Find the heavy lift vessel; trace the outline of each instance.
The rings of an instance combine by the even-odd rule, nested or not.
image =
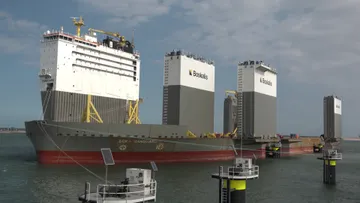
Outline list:
[[[37,153],[38,162],[45,164],[71,164],[75,163],[88,164],[103,164],[99,148],[111,148],[116,163],[134,163],[154,161],[159,162],[180,162],[230,160],[234,158],[233,141],[230,137],[218,136],[211,134],[198,136],[188,130],[186,126],[141,124],[139,117],[139,104],[143,101],[139,99],[114,100],[103,98],[93,94],[82,94],[58,90],[58,86],[68,82],[55,78],[56,72],[49,73],[47,68],[43,68],[39,75],[43,85],[47,86],[46,90],[41,90],[43,107],[44,120],[37,120],[25,122],[26,132]],[[71,54],[68,64],[61,68],[53,68],[53,70],[65,69],[69,66],[87,66],[79,61],[94,57],[100,66],[105,67],[100,61],[108,60],[103,56],[118,57],[130,61],[128,66],[132,66],[131,59],[135,65],[140,55],[134,51],[134,43],[125,40],[123,36],[115,32],[110,32],[89,28],[90,34],[99,33],[118,38],[117,42],[108,37],[101,43],[89,41],[89,36],[81,36],[81,28],[84,24],[84,20],[80,17],[78,21],[75,17],[72,21],[76,27],[76,35],[64,33],[63,30],[44,33],[44,46],[51,45],[55,43],[66,43],[66,49],[59,46],[48,50],[58,50],[54,55],[65,54]],[[106,110],[108,104],[126,104],[126,111],[123,122],[118,115],[102,114],[101,111]],[[73,117],[82,115],[81,119],[74,121],[60,116],[66,114]],[[86,54],[88,58],[78,58],[79,54],[83,54],[85,50],[90,50]],[[46,48],[41,58],[46,56]],[[115,84],[122,86],[121,81]],[[72,52],[67,49],[72,47]],[[84,108],[83,112],[78,108]],[[123,113],[119,111],[114,114]],[[53,83],[56,79],[57,84]]]
[[[120,163],[136,163],[153,161],[158,162],[193,162],[210,161],[231,160],[235,157],[234,146],[239,148],[239,143],[244,144],[244,150],[240,153],[245,157],[265,157],[264,151],[266,143],[273,143],[278,141],[273,139],[266,139],[244,140],[236,137],[236,129],[231,133],[220,134],[208,133],[201,135],[196,135],[188,130],[186,126],[142,124],[139,118],[139,105],[143,99],[120,101],[126,104],[126,113],[124,121],[116,123],[109,119],[98,111],[99,105],[104,111],[104,104],[115,103],[119,101],[111,102],[90,94],[77,94],[62,92],[54,89],[54,76],[42,69],[39,75],[41,81],[47,85],[46,90],[41,92],[42,97],[44,120],[36,120],[25,122],[26,134],[31,141],[37,153],[38,162],[44,164],[72,164],[76,163],[87,164],[103,164],[100,148],[108,148],[112,150],[115,162]],[[117,54],[139,59],[140,55],[134,51],[134,42],[127,41],[123,36],[115,32],[110,32],[89,28],[90,33],[98,32],[108,36],[103,43],[92,42],[81,36],[81,28],[84,24],[82,17],[78,20],[74,17],[73,22],[76,27],[76,35],[67,34],[62,31],[48,32],[43,35],[44,39],[49,39],[51,43],[66,39],[70,46],[81,47],[92,51],[88,53]],[[63,114],[71,108],[73,114],[82,114],[80,121],[72,121],[61,118],[53,118],[59,114]],[[68,53],[68,50],[61,50],[59,45],[58,52]],[[77,58],[71,62],[72,66],[77,65]],[[73,105],[68,109],[63,107],[68,103]],[[113,40],[109,36],[119,38],[117,42]],[[80,107],[85,109],[77,111]]]
[[[105,124],[91,101],[91,96],[89,95],[82,119],[82,123],[59,122],[49,121],[34,121],[26,122],[26,132],[33,144],[37,152],[39,162],[46,164],[70,164],[75,162],[86,164],[102,164],[101,155],[95,149],[107,147],[112,149],[115,161],[118,163],[139,163],[154,160],[158,162],[190,162],[209,161],[230,160],[234,158],[233,146],[233,139],[224,137],[197,136],[192,133],[184,126],[159,125],[141,124],[138,114],[138,102],[130,108],[127,122],[124,124]],[[95,119],[96,123],[91,122]]]

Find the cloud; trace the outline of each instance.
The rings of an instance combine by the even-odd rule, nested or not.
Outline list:
[[[17,19],[10,15],[9,13],[0,11],[0,51],[3,54],[17,55],[21,55],[29,58],[23,63],[31,64],[39,60],[34,59],[36,52],[33,50],[38,50],[40,37],[42,32],[46,30],[46,26],[39,24],[39,23],[23,19]]]
[[[107,0],[102,1],[94,0],[77,0],[81,5],[85,5],[85,9],[86,8],[106,17],[109,23],[121,23],[124,25],[129,25],[134,26],[140,23],[148,22],[152,17],[160,16],[168,13],[171,5],[177,0],[135,0],[129,1]]]
[[[297,130],[301,133],[306,132],[315,133],[311,126],[321,126],[322,102],[321,97],[330,94],[335,94],[343,98],[344,104],[343,113],[344,117],[343,130],[348,136],[357,132],[356,121],[360,111],[358,105],[360,98],[358,94],[358,81],[360,58],[360,41],[358,35],[360,28],[359,14],[360,4],[354,0],[347,1],[325,0],[306,0],[302,1],[290,0],[259,1],[231,0],[216,1],[212,0],[187,0],[180,3],[184,10],[182,18],[190,25],[187,29],[176,30],[174,35],[170,36],[166,43],[173,43],[175,47],[177,42],[181,40],[182,46],[215,59],[216,63],[222,65],[216,69],[221,69],[223,65],[235,68],[236,62],[250,59],[263,60],[279,70],[279,81],[282,85],[278,89],[284,93],[278,101],[283,104],[279,108],[279,114],[280,130],[287,129]],[[296,123],[286,126],[286,121],[294,119],[295,114],[299,121],[304,120],[302,124]],[[293,108],[297,108],[294,114],[289,114]],[[298,106],[300,100],[303,105]]]
[[[288,104],[292,100],[300,100],[304,102],[315,102],[308,97],[316,95],[320,98],[324,95],[334,93],[344,98],[345,103],[344,110],[351,117],[357,116],[360,112],[357,107],[360,97],[352,92],[357,92],[360,58],[360,42],[358,35],[360,28],[359,14],[360,4],[355,0],[344,1],[330,0],[305,0],[301,1],[291,0],[260,0],[256,1],[248,0],[225,0],[221,1],[213,0],[157,1],[124,1],[120,2],[112,0],[102,1],[91,0],[89,5],[100,14],[105,12],[110,21],[124,21],[132,20],[132,23],[140,23],[148,21],[157,16],[168,14],[187,24],[187,27],[181,26],[172,30],[173,34],[163,41],[169,47],[181,47],[214,59],[217,65],[217,69],[224,67],[235,67],[237,62],[250,59],[257,59],[262,60],[278,69],[279,73],[279,79],[284,86],[278,87],[288,92],[286,85],[294,91],[297,87],[299,93],[290,92],[295,98],[286,98]],[[313,111],[316,105],[307,105],[307,111]],[[316,114],[322,111],[317,109]],[[178,15],[180,10],[183,15]],[[308,122],[314,122],[310,118]]]
[[[175,35],[170,37],[172,42],[177,42],[174,37],[185,42],[188,47],[211,50],[211,54],[224,62],[230,61],[232,63],[237,60],[256,59],[262,59],[281,69],[291,79],[300,82],[328,85],[335,84],[343,88],[349,87],[358,81],[352,76],[359,73],[356,67],[359,63],[360,43],[358,36],[360,22],[357,20],[360,16],[358,12],[360,5],[357,1],[348,1],[324,0],[314,1],[308,0],[302,1],[288,0],[266,1],[249,1],[227,0],[222,1],[210,0],[186,0],[181,4],[185,11],[183,16],[191,26],[187,29],[176,31]],[[353,79],[349,81],[349,77]]]

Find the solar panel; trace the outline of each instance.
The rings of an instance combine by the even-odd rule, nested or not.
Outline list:
[[[114,159],[113,158],[112,153],[110,148],[101,148],[101,151],[105,166],[106,165],[115,165]]]
[[[149,162],[151,163],[152,168],[154,172],[158,171],[158,169],[156,163],[153,161]]]

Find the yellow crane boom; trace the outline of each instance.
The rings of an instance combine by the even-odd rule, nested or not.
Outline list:
[[[227,97],[229,94],[233,94],[235,97],[237,94],[237,92],[233,90],[226,90],[225,93]]]
[[[110,32],[96,29],[90,28],[88,30],[90,34],[94,34],[92,33],[96,32],[110,36],[115,37],[119,39],[120,46],[123,47],[124,47],[126,42],[125,37],[120,34],[121,33],[114,32]]]

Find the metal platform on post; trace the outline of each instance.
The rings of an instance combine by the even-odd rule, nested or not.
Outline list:
[[[108,169],[108,165],[116,165],[112,155],[111,149],[107,148],[102,148],[101,152],[104,162],[106,168],[105,179],[105,184],[97,184],[96,191],[91,193],[90,183],[88,182],[85,183],[85,190],[84,194],[79,196],[78,200],[83,203],[103,203],[107,202],[116,203],[129,203],[152,202],[156,202],[157,188],[157,182],[153,177],[152,170],[148,169],[134,168],[127,168],[125,180],[118,184],[108,183],[107,179]],[[154,172],[158,170],[155,162],[150,162]]]
[[[322,157],[318,157],[319,160],[323,160],[323,183],[326,184],[332,184],[330,185],[336,184],[336,161],[338,160],[342,160],[342,153],[338,153],[337,150],[331,149],[330,149],[326,151],[324,149],[323,154],[323,156]]]
[[[228,167],[225,173],[222,166],[219,167],[219,173],[215,174],[212,174],[212,178],[219,179],[219,203],[246,203],[246,181],[259,178],[259,166],[252,164],[252,159],[248,158],[244,158],[236,158],[233,166]]]
[[[266,155],[265,153],[266,158],[280,158],[281,156],[281,151],[282,145],[281,140],[280,142],[274,143],[270,143],[266,146],[265,151]]]

